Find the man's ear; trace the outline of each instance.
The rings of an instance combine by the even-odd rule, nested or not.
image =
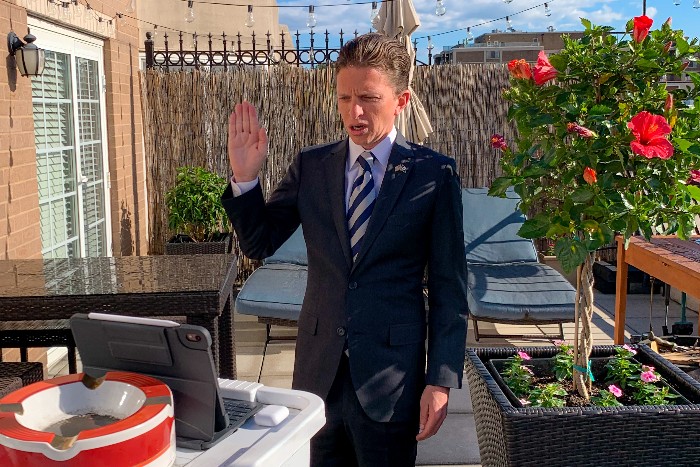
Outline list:
[[[395,110],[395,116],[398,116],[405,107],[407,106],[410,99],[410,92],[407,90],[402,91],[404,92],[399,93],[398,98],[398,103]]]

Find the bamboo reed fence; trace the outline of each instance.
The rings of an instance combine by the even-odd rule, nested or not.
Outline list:
[[[164,194],[173,184],[177,167],[188,165],[202,166],[229,178],[230,172],[226,151],[228,117],[235,104],[245,99],[257,107],[261,123],[269,130],[269,155],[260,177],[264,194],[269,194],[284,174],[291,160],[302,147],[340,139],[344,134],[335,99],[333,66],[310,69],[281,65],[267,68],[239,67],[223,72],[204,72],[196,71],[164,72],[149,70],[142,74],[143,106],[149,213],[149,254],[163,253],[165,241],[174,233],[168,231]],[[507,140],[513,137],[515,129],[507,120],[507,105],[500,93],[508,84],[508,72],[504,66],[475,64],[418,67],[415,72],[413,86],[425,107],[435,131],[424,144],[455,159],[464,187],[487,186],[499,174],[498,163],[499,153],[489,146],[492,133],[502,133]],[[239,266],[239,280],[246,278],[254,266],[245,260]]]

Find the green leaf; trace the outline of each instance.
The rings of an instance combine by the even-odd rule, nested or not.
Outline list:
[[[489,196],[499,197],[503,197],[506,191],[512,184],[512,179],[507,177],[499,177],[494,180],[491,185],[488,192]]]
[[[589,111],[589,115],[608,115],[612,113],[612,109],[610,107],[603,105],[594,105]]]
[[[688,191],[691,196],[695,201],[700,202],[700,187],[693,185],[688,185],[687,188]]]
[[[689,49],[689,45],[687,41],[683,38],[682,37],[678,37],[675,42],[676,50],[678,54],[682,55],[688,53]]]
[[[593,198],[594,194],[590,188],[586,187],[581,187],[577,189],[571,194],[571,198],[574,203],[579,204],[585,203],[589,201]]]
[[[584,27],[586,31],[589,31],[591,29],[592,25],[591,21],[587,19],[583,18],[580,18],[581,22],[581,23]]]
[[[544,214],[539,214],[533,218],[525,221],[518,231],[518,235],[524,238],[535,238],[544,237],[551,224],[549,217]]]
[[[659,69],[660,67],[658,63],[654,61],[642,58],[635,63],[640,67],[640,68],[650,70],[655,69]]]
[[[585,261],[588,254],[588,252],[584,245],[580,241],[567,238],[559,238],[555,245],[554,252],[561,264],[565,272],[569,273]]]

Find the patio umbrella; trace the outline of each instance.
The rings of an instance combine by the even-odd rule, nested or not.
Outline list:
[[[383,1],[374,25],[378,32],[398,40],[406,46],[411,62],[411,68],[409,76],[409,89],[411,96],[408,105],[396,119],[396,126],[408,140],[422,144],[433,131],[427,114],[422,104],[410,85],[413,77],[415,52],[411,44],[410,35],[421,25],[412,0],[394,0],[389,2]]]

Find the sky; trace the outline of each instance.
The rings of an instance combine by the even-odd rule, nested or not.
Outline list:
[[[427,35],[431,36],[434,47],[433,54],[465,40],[468,26],[475,38],[494,29],[506,30],[506,20],[502,17],[509,16],[514,30],[532,32],[546,31],[548,26],[553,26],[559,32],[584,30],[579,18],[587,18],[595,24],[612,26],[618,31],[624,30],[624,25],[629,19],[642,14],[643,0],[547,0],[552,16],[545,16],[543,0],[511,0],[509,4],[502,0],[443,0],[447,12],[442,16],[435,16],[436,0],[412,0],[422,25],[412,34],[412,38],[418,38],[419,59],[427,62]],[[370,21],[371,3],[366,0],[278,0],[280,23],[287,25],[292,32],[308,33],[307,25],[308,6],[290,7],[284,6],[314,4],[317,21],[314,33],[321,33],[327,29],[331,35],[330,47],[338,46],[338,31],[366,33],[370,31]],[[700,0],[646,0],[646,15],[655,20],[652,29],[659,27],[668,17],[672,17],[672,24],[675,29],[683,29],[686,35],[692,38],[700,36],[700,9],[693,8],[694,1],[700,4]]]

